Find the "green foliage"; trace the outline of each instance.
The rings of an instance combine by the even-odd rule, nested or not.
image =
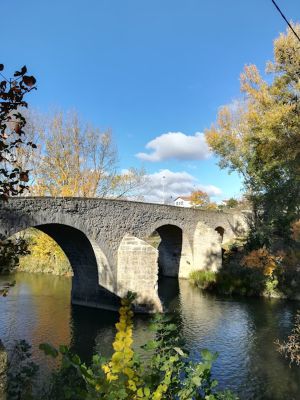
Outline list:
[[[253,224],[252,231],[258,233],[249,238],[259,242],[259,246],[266,245],[274,234],[289,240],[291,223],[299,219],[300,189],[300,131],[299,70],[300,60],[299,43],[289,28],[285,34],[281,34],[274,42],[274,61],[267,64],[267,71],[270,75],[269,80],[264,80],[255,65],[247,65],[241,75],[241,91],[244,96],[233,104],[220,108],[216,124],[206,131],[206,138],[210,146],[220,158],[219,166],[237,171],[244,179],[245,188],[253,207]],[[296,24],[293,28],[300,34],[300,25]]]
[[[7,274],[16,269],[19,263],[20,257],[29,253],[27,241],[23,237],[19,237],[11,239],[4,241],[0,241],[0,274]],[[0,286],[0,296],[7,296],[10,287],[14,286],[15,282],[9,282]]]
[[[239,202],[235,199],[233,198],[229,198],[231,199],[227,200],[226,205],[227,208],[234,208],[238,206],[239,204]]]
[[[195,270],[197,271],[193,271],[190,275],[190,279],[194,285],[195,285],[202,289],[209,289],[215,287],[216,282],[217,278],[217,273],[212,271],[204,270]]]
[[[10,357],[8,365],[7,384],[7,400],[33,400],[34,398],[33,391],[34,385],[36,382],[38,367],[31,359],[31,353],[30,351],[31,347],[26,341],[22,340],[17,342],[16,342]]]
[[[28,246],[28,242],[22,237],[15,237],[15,238],[0,242],[0,273],[8,273],[13,270],[18,266],[21,255],[22,256],[29,254]]]
[[[202,289],[228,295],[234,295],[278,297],[294,299],[299,295],[300,287],[299,260],[300,248],[290,247],[286,247],[286,251],[269,252],[265,247],[255,250],[248,251],[248,247],[243,248],[233,245],[225,253],[223,263],[223,267],[218,272],[202,271],[195,271],[190,274],[190,280],[196,286]]]

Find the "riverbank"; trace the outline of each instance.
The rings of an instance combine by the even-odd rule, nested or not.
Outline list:
[[[300,247],[298,243],[292,246],[280,247],[273,251],[263,248],[247,252],[242,248],[235,248],[234,252],[230,251],[225,252],[222,268],[218,271],[202,270],[193,271],[190,275],[190,280],[194,286],[207,291],[227,295],[241,295],[251,297],[264,297],[300,300]]]
[[[60,276],[72,276],[73,272],[69,260],[61,248],[51,237],[39,230],[34,228],[29,228],[22,234],[27,243],[28,247],[28,254],[20,257],[16,269],[17,272],[39,273],[50,274]]]

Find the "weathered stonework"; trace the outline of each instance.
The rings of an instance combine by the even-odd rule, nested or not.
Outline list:
[[[244,233],[247,228],[242,214],[206,211],[162,205],[117,200],[73,198],[33,198],[27,197],[11,199],[7,202],[0,202],[0,238],[7,238],[16,233],[29,227],[35,227],[50,235],[62,247],[69,259],[74,271],[72,290],[72,303],[111,309],[118,307],[118,298],[128,290],[137,291],[140,303],[155,303],[158,310],[157,281],[158,272],[171,276],[186,278],[193,269],[210,269],[217,270],[221,265],[221,237],[215,229],[219,227],[224,229],[223,241],[227,241]],[[148,239],[155,231],[160,235],[161,241],[156,249]]]

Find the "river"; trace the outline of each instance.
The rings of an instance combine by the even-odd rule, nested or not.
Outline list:
[[[204,348],[218,352],[219,356],[213,367],[213,375],[219,382],[221,388],[230,388],[239,395],[242,400],[300,400],[300,367],[289,368],[288,362],[276,351],[275,340],[285,338],[291,330],[294,315],[300,307],[300,302],[274,299],[230,297],[217,296],[204,293],[190,285],[188,281],[169,278],[163,278],[159,285],[160,295],[169,310],[177,310],[181,317],[181,326],[177,327],[182,331],[193,357],[197,359],[200,350]],[[6,346],[11,347],[15,339],[25,339],[33,345],[33,359],[42,365],[42,371],[50,367],[45,362],[45,358],[38,349],[39,343],[48,342],[54,345],[69,344],[77,351],[84,360],[88,360],[96,350],[107,356],[111,354],[111,345],[115,332],[114,325],[118,317],[117,313],[70,305],[71,279],[48,275],[19,273],[14,277],[18,283],[10,290],[9,296],[0,299],[0,336]],[[152,336],[147,330],[148,316],[135,316],[135,337],[136,348]]]

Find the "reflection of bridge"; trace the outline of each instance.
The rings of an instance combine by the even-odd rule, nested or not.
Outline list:
[[[243,215],[239,214],[203,211],[171,206],[103,199],[63,198],[28,198],[13,198],[6,202],[0,202],[0,234],[3,239],[29,227],[35,227],[51,236],[61,247],[69,259],[74,272],[72,291],[72,303],[77,304],[112,309],[118,305],[118,298],[130,290],[138,293],[138,302],[145,307],[160,309],[161,307],[157,292],[158,273],[168,276],[187,278],[191,271],[197,269],[206,269],[216,270],[220,268],[222,259],[221,242],[225,242],[243,233],[245,226]]]

